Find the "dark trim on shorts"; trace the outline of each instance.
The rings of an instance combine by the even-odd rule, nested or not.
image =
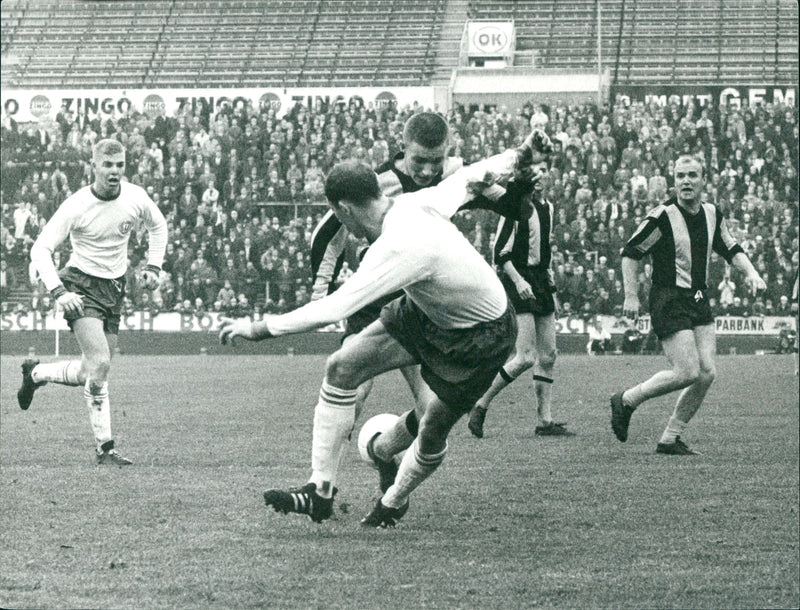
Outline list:
[[[695,290],[673,287],[665,287],[653,285],[650,294],[650,303],[651,325],[657,337],[662,340],[682,330],[691,330],[696,327],[714,324],[714,319],[705,290]]]
[[[59,272],[59,276],[66,289],[83,297],[83,313],[79,315],[72,315],[64,314],[64,318],[73,330],[73,324],[77,319],[89,317],[102,319],[104,331],[111,334],[118,335],[121,316],[122,302],[125,295],[125,276],[113,279],[101,278],[90,275],[75,267],[66,267]]]

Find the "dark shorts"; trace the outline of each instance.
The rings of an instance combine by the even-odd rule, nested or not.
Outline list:
[[[341,340],[343,341],[349,336],[357,334],[372,323],[380,318],[383,307],[394,300],[404,295],[404,292],[400,291],[385,296],[367,305],[347,318],[345,322],[345,330]]]
[[[653,330],[659,339],[663,339],[681,330],[690,330],[695,327],[712,324],[714,320],[705,291],[700,291],[703,295],[698,299],[697,292],[687,289],[658,287],[654,285],[650,293],[650,303],[651,325]]]
[[[104,331],[113,334],[118,334],[121,314],[122,303],[125,292],[125,276],[114,279],[99,278],[89,275],[74,267],[68,267],[60,270],[59,275],[66,289],[83,297],[83,313],[79,315],[64,315],[71,329],[75,320],[85,317],[100,318],[104,323]]]
[[[488,389],[499,371],[514,350],[517,332],[516,317],[511,304],[502,316],[493,321],[480,323],[473,327],[460,329],[442,329],[434,324],[406,295],[383,307],[380,318],[386,330],[421,364],[421,375],[428,385],[445,404],[452,407],[471,408]]]
[[[499,277],[517,314],[529,313],[538,316],[544,316],[554,313],[555,305],[552,289],[547,271],[543,271],[528,267],[518,272],[530,284],[534,295],[534,299],[521,299],[514,283],[504,272],[499,273]]]

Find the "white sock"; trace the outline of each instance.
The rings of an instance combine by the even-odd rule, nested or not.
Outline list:
[[[662,443],[670,444],[674,443],[676,438],[682,434],[687,424],[673,416],[672,416],[669,421],[667,426],[663,433],[659,442]]]
[[[51,382],[71,386],[77,386],[81,385],[79,378],[81,367],[81,360],[73,360],[71,361],[63,361],[51,363],[41,363],[36,366],[31,373],[34,383]]]
[[[397,454],[409,448],[416,437],[409,431],[407,421],[410,416],[416,424],[416,416],[413,410],[400,416],[393,428],[377,437],[373,445],[373,450],[376,456],[384,461],[388,461]]]
[[[319,401],[315,408],[312,442],[312,473],[309,481],[316,484],[318,495],[327,498],[332,497],[334,480],[338,471],[339,461],[343,452],[342,448],[351,432],[355,421],[355,403],[357,390],[344,390],[330,385],[324,379],[319,396]]]
[[[636,408],[647,399],[642,388],[642,384],[638,384],[638,385],[625,391],[622,397],[623,404],[627,406]]]
[[[553,379],[549,377],[533,374],[535,396],[537,397],[537,408],[539,421],[543,424],[548,424],[552,423],[552,415],[551,411],[552,401],[552,393]]]
[[[447,446],[438,454],[422,454],[419,449],[419,440],[415,439],[411,446],[411,450],[406,452],[401,462],[395,482],[386,492],[380,501],[387,508],[399,508],[405,503],[409,495],[415,489],[439,467],[443,460],[447,451]]]
[[[108,385],[106,381],[99,385],[93,384],[88,378],[84,387],[84,394],[86,402],[90,412],[90,421],[96,442],[98,447],[112,439],[111,432],[111,424],[110,405],[108,389]]]

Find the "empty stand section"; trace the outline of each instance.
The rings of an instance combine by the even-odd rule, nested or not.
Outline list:
[[[3,0],[2,5],[2,31],[3,85],[18,87],[168,87],[392,85],[411,86],[428,84],[436,66],[436,51],[446,7],[446,0],[165,0],[130,1],[122,0]]]
[[[584,0],[188,0],[3,0],[0,9],[2,17],[2,85],[16,87],[98,87],[351,86],[355,85],[400,86],[429,85],[437,74],[440,81],[458,64],[457,49],[450,53],[445,41],[456,49],[465,18],[515,21],[520,62],[548,69],[573,71],[596,68],[599,32],[602,63],[620,84],[796,83],[798,79],[798,10],[796,0]],[[598,30],[598,3],[602,16]]]
[[[598,3],[601,10],[601,55],[603,67],[615,74],[617,84],[707,84],[798,83],[798,8],[795,0],[600,0],[572,0],[568,2],[552,0],[474,0],[469,3],[469,14],[473,19],[514,20],[517,32],[517,49],[533,50],[536,66],[559,69],[592,68],[597,63]]]

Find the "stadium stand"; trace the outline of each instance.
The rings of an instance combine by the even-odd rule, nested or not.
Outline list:
[[[601,54],[604,66],[614,71],[618,83],[695,84],[699,81],[723,81],[729,84],[761,82],[797,82],[797,3],[791,0],[775,0],[768,2],[733,0],[603,0],[601,14]],[[553,68],[592,68],[597,62],[597,0],[580,0],[569,2],[526,0],[512,2],[492,1],[470,2],[470,15],[476,19],[497,20],[514,19],[517,30],[519,48],[536,50],[537,66]],[[774,49],[766,41],[775,41]]]
[[[346,107],[346,117],[334,117],[334,105],[291,110],[279,119],[271,109],[189,108],[156,120],[137,109],[100,120],[62,111],[44,131],[3,116],[0,239],[4,264],[1,301],[4,311],[41,307],[40,285],[26,263],[30,245],[61,199],[88,183],[91,143],[101,136],[117,137],[127,145],[129,180],[150,189],[169,219],[172,243],[161,287],[147,305],[131,271],[131,307],[279,311],[303,302],[309,296],[308,238],[324,206],[320,181],[335,161],[354,157],[376,166],[398,151],[402,124],[414,109]],[[363,84],[393,86],[428,84],[456,66],[458,55],[441,55],[460,35],[465,19],[514,19],[521,49],[536,51],[536,65],[557,70],[591,67],[596,60],[596,3],[592,0],[449,1],[343,0],[254,1],[3,0],[2,6],[2,86],[22,88],[119,87],[330,86]],[[532,102],[518,109],[453,107],[449,112],[454,154],[473,161],[514,145],[528,129],[532,115],[541,110],[550,136],[562,143],[547,190],[557,210],[555,269],[563,303],[576,313],[614,312],[621,306],[619,258],[620,235],[628,235],[669,186],[670,158],[685,150],[704,156],[709,174],[707,198],[719,204],[760,271],[775,287],[752,303],[735,276],[727,284],[725,263],[713,260],[711,289],[720,312],[775,313],[790,295],[790,281],[798,267],[798,111],[796,103],[700,109],[692,104],[643,105],[612,100],[608,105],[555,103],[538,109]],[[797,83],[797,5],[789,1],[701,0],[696,3],[641,0],[604,0],[602,27],[603,60],[620,84]],[[474,212],[457,218],[459,227],[488,258],[496,218]],[[218,204],[201,204],[209,179],[219,192]],[[133,239],[130,255],[135,270],[146,246]],[[353,270],[359,263],[352,243],[347,261]],[[338,133],[336,148],[327,143],[332,129]],[[188,184],[191,197],[180,200]],[[253,120],[257,132],[246,133]]]
[[[18,68],[3,75],[3,86],[77,88],[91,86],[118,88],[147,86],[196,87],[201,80],[204,87],[247,86],[337,86],[359,84],[405,86],[425,84],[435,69],[435,50],[446,4],[445,0],[376,0],[372,2],[335,0],[279,0],[274,2],[149,0],[145,2],[116,1],[46,0],[5,0],[2,5],[3,55],[13,55]]]

